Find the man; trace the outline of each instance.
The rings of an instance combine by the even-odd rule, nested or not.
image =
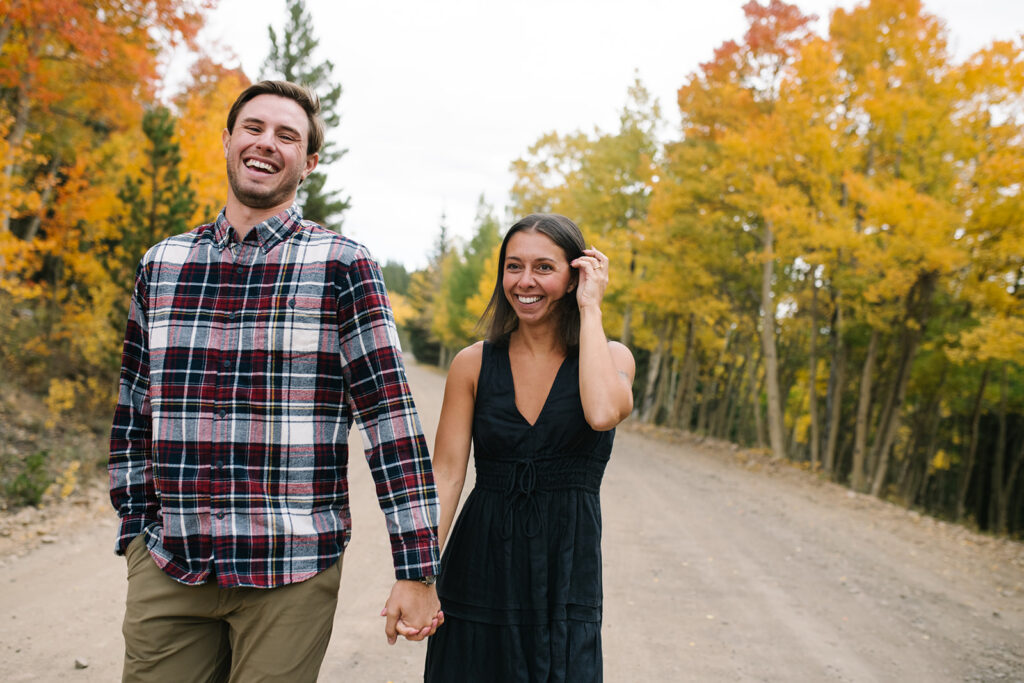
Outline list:
[[[126,647],[123,680],[314,681],[328,644],[337,600],[342,554],[350,535],[347,483],[347,438],[353,417],[361,423],[368,445],[366,454],[389,530],[397,580],[385,606],[387,639],[423,640],[443,619],[432,580],[440,568],[436,536],[437,500],[426,444],[407,384],[394,323],[378,266],[361,245],[302,219],[294,203],[297,187],[316,166],[324,132],[316,94],[288,82],[264,81],[247,88],[232,105],[222,137],[229,185],[226,206],[214,222],[160,242],[145,255],[138,267],[124,345],[118,403],[113,422],[110,460],[111,498],[121,520],[116,551],[127,556],[128,590],[124,628]]]

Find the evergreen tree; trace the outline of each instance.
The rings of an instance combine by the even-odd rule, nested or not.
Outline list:
[[[148,143],[140,176],[127,177],[117,196],[126,209],[118,220],[118,235],[104,241],[100,252],[103,265],[111,275],[113,281],[125,289],[130,289],[137,263],[150,246],[164,238],[185,232],[191,227],[188,222],[195,210],[195,193],[192,188],[190,176],[181,177],[181,154],[179,145],[174,138],[176,121],[167,107],[160,106],[145,112],[142,123],[143,131]]]
[[[446,365],[445,351],[440,339],[433,331],[435,319],[444,313],[445,305],[443,289],[445,263],[452,250],[445,214],[442,214],[438,234],[426,268],[413,272],[409,286],[408,298],[416,313],[415,318],[408,323],[412,352],[420,363]]]
[[[389,259],[381,268],[386,287],[389,293],[393,295],[397,294],[405,296],[409,293],[411,275],[407,270],[403,263]]]
[[[336,146],[330,139],[330,134],[340,123],[338,107],[342,89],[340,84],[332,82],[333,63],[329,60],[314,62],[313,55],[320,42],[314,33],[311,16],[306,8],[304,0],[288,0],[287,7],[289,18],[280,37],[271,25],[267,27],[272,48],[261,69],[261,79],[276,78],[306,85],[316,91],[320,98],[322,115],[328,134],[320,151],[318,169],[323,168],[340,159],[347,151]],[[318,170],[308,176],[298,189],[297,200],[302,209],[304,218],[341,232],[343,214],[350,206],[350,198],[341,196],[341,190],[325,190],[327,175]]]

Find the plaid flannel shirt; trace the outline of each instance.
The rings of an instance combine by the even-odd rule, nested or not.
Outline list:
[[[115,552],[122,554],[132,538],[144,532],[151,555],[167,574],[186,585],[204,583],[214,569],[219,586],[274,587],[308,579],[336,562],[350,539],[347,437],[354,417],[364,430],[367,458],[387,523],[397,579],[438,574],[437,499],[427,448],[402,365],[396,329],[378,265],[361,245],[302,219],[295,206],[239,237],[221,212],[216,221],[159,243],[145,254],[137,271],[124,344],[118,403],[113,421],[109,467],[111,498],[121,520]]]

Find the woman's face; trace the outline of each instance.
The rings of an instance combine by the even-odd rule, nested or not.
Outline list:
[[[556,302],[574,288],[573,271],[563,250],[551,239],[542,233],[532,230],[515,232],[507,244],[503,270],[503,288],[506,298],[518,317],[521,325],[537,324],[549,318]]]

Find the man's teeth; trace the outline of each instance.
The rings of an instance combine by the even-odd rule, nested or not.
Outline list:
[[[257,160],[248,160],[245,165],[250,168],[254,168],[266,171],[272,173],[276,172],[274,168],[270,165],[264,162]]]
[[[524,304],[531,304],[539,301],[541,297],[537,296],[529,297],[517,296],[519,301]]]

